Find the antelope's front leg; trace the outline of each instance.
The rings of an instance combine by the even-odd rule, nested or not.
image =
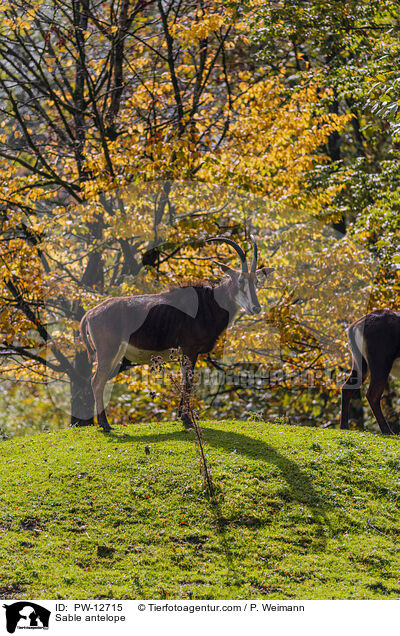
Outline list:
[[[197,356],[191,357],[184,355],[184,359],[182,365],[182,374],[181,395],[178,414],[182,421],[185,429],[193,429],[194,425],[190,411],[190,395],[193,383],[194,373],[194,368],[197,360]]]

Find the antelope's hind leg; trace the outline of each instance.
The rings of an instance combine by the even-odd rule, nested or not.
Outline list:
[[[364,382],[367,376],[368,368],[365,359],[362,358],[361,366],[362,364],[361,378],[355,361],[353,357],[351,374],[347,378],[341,389],[341,404],[340,427],[342,429],[349,429],[349,412],[351,400],[356,397],[361,397],[361,386]]]
[[[110,432],[112,428],[109,423],[106,414],[104,404],[104,393],[105,387],[113,372],[125,353],[126,347],[126,343],[113,344],[109,342],[107,346],[97,351],[97,368],[92,380],[92,388],[95,400],[98,425],[102,427],[105,432]]]

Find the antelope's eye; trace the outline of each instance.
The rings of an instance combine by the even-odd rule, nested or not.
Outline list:
[[[244,290],[245,285],[245,281],[243,277],[241,277],[243,276],[239,277],[239,282],[238,280],[239,285],[239,289],[242,290]]]

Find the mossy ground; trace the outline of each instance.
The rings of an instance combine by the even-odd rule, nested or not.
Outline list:
[[[202,424],[205,447],[217,491],[218,504],[211,504],[204,491],[193,434],[182,431],[179,424],[149,424],[120,428],[107,436],[96,428],[72,429],[6,441],[1,444],[0,513],[0,595],[4,598],[65,599],[69,598],[238,599],[244,598],[299,599],[389,599],[400,598],[400,440],[366,433],[323,430],[255,422],[227,422],[207,421]]]

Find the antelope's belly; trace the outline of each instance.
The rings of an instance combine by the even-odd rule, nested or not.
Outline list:
[[[398,358],[396,358],[392,366],[392,368],[390,374],[399,379],[400,379],[400,357]]]
[[[170,350],[169,349],[162,351],[155,351],[140,349],[128,344],[124,355],[130,362],[138,364],[151,364],[156,357],[160,358],[164,361],[169,359]]]

